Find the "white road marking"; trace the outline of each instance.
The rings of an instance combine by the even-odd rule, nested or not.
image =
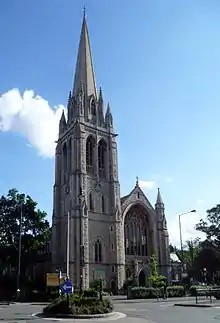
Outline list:
[[[93,318],[92,320],[99,321],[113,321],[121,319],[127,317],[127,315],[123,313],[119,312],[115,312],[113,313],[116,315],[102,318]],[[42,313],[33,313],[31,316],[37,319],[39,319],[51,321],[61,321],[72,322],[76,320],[77,319],[70,318],[64,319],[66,318],[52,318],[42,317],[38,316]],[[79,319],[81,323],[82,322],[86,322],[91,321],[91,317],[87,319]]]

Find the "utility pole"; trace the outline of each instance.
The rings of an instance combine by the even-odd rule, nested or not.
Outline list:
[[[17,281],[17,299],[19,299],[20,295],[20,281],[21,265],[21,251],[22,243],[21,245],[22,239],[21,241],[22,237],[22,222],[23,214],[23,210],[22,206],[23,206],[21,203],[20,208],[21,206],[20,215],[19,232],[19,239],[18,256],[18,264]]]
[[[84,201],[84,197],[81,186],[80,188],[79,198],[80,204],[80,219],[79,217],[80,225],[80,293],[82,293],[83,289],[83,275],[84,257],[84,248],[82,236],[83,234],[82,230],[83,212]]]
[[[67,247],[66,252],[67,252],[66,256],[67,262],[67,266],[66,264],[67,269],[66,274],[67,272],[67,279],[69,279],[69,263],[70,249],[69,251],[70,247],[69,249],[70,245],[70,220],[69,211],[67,214]]]

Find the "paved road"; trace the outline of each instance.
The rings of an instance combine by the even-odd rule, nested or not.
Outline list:
[[[115,305],[115,310],[122,312],[127,314],[127,318],[131,318],[130,322],[139,323],[145,322],[168,323],[216,323],[220,322],[220,306],[217,308],[201,308],[179,307],[174,307],[174,303],[168,300],[167,302],[155,303],[156,302],[148,303],[135,303],[131,304],[119,303]]]
[[[198,308],[174,307],[173,302],[168,300],[167,302],[156,303],[155,301],[137,303],[115,302],[115,311],[126,313],[128,317],[113,322],[126,323],[192,323],[220,323],[220,308]],[[32,313],[41,312],[43,307],[42,305],[21,304],[13,304],[11,305],[0,305],[0,321],[14,323],[24,323],[26,322],[31,323],[54,322],[54,320],[47,320],[37,319],[32,316]],[[74,323],[85,321],[83,320],[67,320]],[[91,323],[98,322],[97,320],[90,320]],[[109,323],[114,321],[108,320]]]

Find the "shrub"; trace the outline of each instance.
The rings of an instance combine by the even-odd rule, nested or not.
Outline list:
[[[89,289],[84,291],[83,294],[84,297],[89,297],[98,298],[99,294],[97,290],[91,288]]]
[[[171,286],[167,287],[167,297],[180,297],[184,296],[184,287],[182,286],[176,285],[178,286]]]
[[[134,287],[138,287],[137,281],[135,279],[131,278],[130,278],[126,280],[125,280],[123,285],[122,290],[124,293],[127,293],[130,288]]]
[[[95,280],[90,283],[90,289],[92,289],[98,291],[100,290],[100,280],[98,279]]]
[[[220,298],[220,287],[219,286],[215,286],[213,291],[212,294],[218,301]]]
[[[128,299],[138,299],[159,298],[164,297],[164,288],[162,287],[158,288],[148,287],[150,288],[144,287],[133,287],[128,290]],[[171,287],[167,287],[167,296],[170,297],[180,297],[184,296],[184,287],[182,286],[169,286]]]
[[[133,287],[128,290],[128,298],[133,299],[145,299],[152,298],[163,297],[163,292],[164,292],[163,288],[158,288],[148,287],[150,288],[144,287]]]
[[[71,314],[75,315],[90,314],[101,314],[108,313],[112,312],[113,308],[113,306],[110,300],[108,299],[103,299],[102,301],[96,297],[87,297],[74,294],[70,296],[70,302],[69,307],[67,301],[67,300],[65,296],[59,298],[44,308],[44,314],[50,315],[61,314]]]

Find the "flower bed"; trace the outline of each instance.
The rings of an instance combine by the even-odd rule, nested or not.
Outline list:
[[[101,300],[97,297],[88,297],[88,295],[96,295],[91,292],[86,291],[84,295],[78,295],[74,294],[70,296],[69,305],[65,296],[60,297],[50,304],[44,308],[43,314],[48,315],[57,315],[61,314],[72,315],[89,315],[102,314],[111,313],[113,309],[113,306],[110,300],[105,298],[106,299]]]

